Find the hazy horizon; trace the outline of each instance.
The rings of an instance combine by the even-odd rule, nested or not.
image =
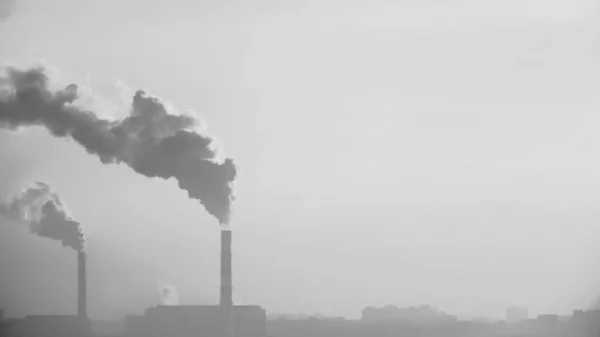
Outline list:
[[[570,314],[574,309],[587,308],[600,293],[599,229],[600,213],[600,142],[596,130],[600,120],[599,5],[593,0],[419,1],[287,1],[229,2],[178,0],[141,1],[17,0],[13,7],[0,6],[0,65],[28,66],[40,61],[47,63],[58,84],[80,83],[96,97],[88,102],[106,118],[123,117],[136,89],[141,88],[168,101],[179,110],[193,110],[240,168],[232,221],[234,302],[260,305],[268,311],[358,317],[363,307],[429,305],[458,316],[503,317],[506,306],[526,305],[532,315],[544,313]],[[54,138],[37,126],[14,134],[0,128],[0,198],[15,194],[35,180],[48,182],[67,204],[85,230],[88,252],[90,317],[110,320],[160,302],[157,283],[176,287],[179,304],[218,304],[219,274],[219,223],[171,180],[149,179],[122,165],[105,165],[72,141]],[[76,255],[55,242],[34,236],[0,217],[0,306],[10,315],[75,312]]]

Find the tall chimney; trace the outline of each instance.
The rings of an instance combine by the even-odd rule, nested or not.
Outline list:
[[[232,295],[232,272],[231,263],[232,259],[231,254],[231,248],[232,232],[229,230],[221,230],[221,273],[220,296],[220,305],[224,308],[228,308],[233,306]]]
[[[78,251],[78,281],[77,310],[79,318],[87,319],[86,296],[87,293],[86,288],[86,254],[82,251]]]

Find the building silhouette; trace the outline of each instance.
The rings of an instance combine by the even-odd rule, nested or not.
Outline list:
[[[88,337],[93,335],[89,325],[84,322],[76,315],[41,315],[39,316],[27,316],[23,319],[15,320],[10,324],[9,332],[8,336],[21,337]]]
[[[229,331],[223,331],[223,307],[219,305],[179,305],[175,306],[158,306],[147,309],[144,315],[126,317],[124,327],[124,337],[216,337],[228,335]],[[247,337],[266,337],[266,311],[260,307],[247,305],[249,306],[233,306],[231,312],[231,319],[234,336]]]

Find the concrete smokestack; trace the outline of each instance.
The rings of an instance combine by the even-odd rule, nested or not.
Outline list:
[[[232,270],[231,263],[232,259],[231,252],[231,248],[232,232],[229,230],[221,230],[221,273],[220,296],[220,303],[221,307],[225,308],[229,308],[233,306],[232,295]]]
[[[83,319],[87,319],[86,297],[87,293],[86,288],[86,255],[84,251],[78,251],[78,289],[77,302],[78,300],[77,306],[78,316]]]

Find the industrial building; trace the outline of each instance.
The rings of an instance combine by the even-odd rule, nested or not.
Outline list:
[[[178,305],[176,306],[158,306],[147,309],[143,316],[128,316],[125,321],[123,334],[127,337],[207,337],[224,336],[247,337],[266,337],[266,311],[258,306],[233,306],[231,312],[231,325],[224,324],[223,319],[227,314],[220,305]]]
[[[30,337],[82,337],[91,335],[91,331],[89,325],[77,316],[73,315],[59,316],[60,315],[54,316],[42,315],[44,316],[28,316],[22,319],[16,320],[11,326],[9,332],[11,336]]]
[[[221,337],[266,337],[266,311],[259,306],[247,305],[233,305],[232,294],[231,242],[232,238],[232,232],[224,229],[221,233],[221,266],[220,305],[163,305],[147,309],[142,316],[129,316],[124,320],[125,337]]]

